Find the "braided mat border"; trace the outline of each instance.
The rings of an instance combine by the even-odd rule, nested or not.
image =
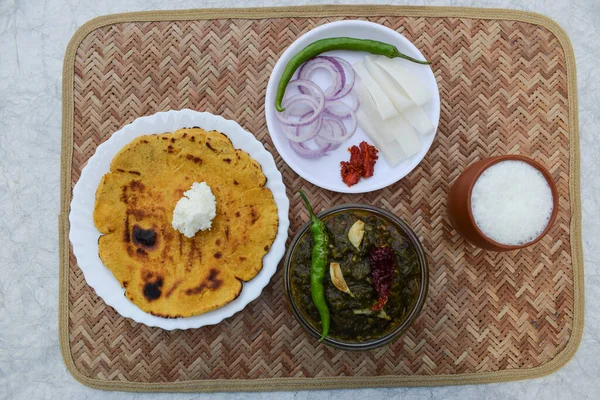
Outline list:
[[[198,10],[119,14],[94,19],[77,30],[66,52],[63,81],[63,130],[60,235],[60,342],[67,369],[82,383],[100,389],[142,391],[248,391],[438,385],[492,382],[539,377],[559,369],[575,354],[583,332],[583,261],[581,245],[577,103],[574,53],[566,35],[556,23],[540,15],[510,10],[379,6],[320,6],[291,8]],[[68,246],[68,218],[71,189],[97,145],[137,117],[179,107],[205,110],[235,120],[262,141],[282,172],[291,202],[290,235],[308,218],[295,193],[300,186],[309,193],[317,209],[347,202],[372,204],[393,211],[415,229],[426,249],[430,265],[430,294],[420,317],[407,333],[392,345],[365,352],[344,352],[315,343],[294,320],[284,301],[281,271],[276,274],[262,296],[243,311],[214,327],[170,332],[133,323],[106,306],[87,285]],[[406,178],[382,191],[360,195],[343,195],[316,188],[296,176],[276,153],[265,129],[263,96],[269,74],[280,53],[299,35],[317,25],[346,17],[367,19],[392,27],[410,38],[433,64],[442,99],[442,114],[436,140],[423,162]],[[445,211],[448,188],[465,166],[483,157],[508,153],[527,154],[549,167],[559,188],[560,212],[552,231],[536,246],[516,252],[500,254],[481,251],[465,243],[450,226]]]

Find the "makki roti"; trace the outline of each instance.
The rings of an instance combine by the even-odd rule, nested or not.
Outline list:
[[[193,128],[169,133],[138,137],[122,149],[112,161],[110,171],[103,178],[97,190],[93,222],[103,235],[99,240],[99,254],[102,261],[112,272],[126,290],[124,295],[143,310],[160,317],[186,317],[204,313],[223,306],[236,298],[242,290],[242,282],[252,279],[262,269],[262,258],[268,251],[277,233],[278,225],[277,208],[271,191],[265,187],[266,179],[259,164],[242,150],[235,149],[225,134]],[[175,204],[191,186],[193,182],[207,182],[217,200],[217,211],[210,230],[200,231],[191,239],[171,227]]]

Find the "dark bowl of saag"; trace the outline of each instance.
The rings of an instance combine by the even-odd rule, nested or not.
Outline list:
[[[416,234],[399,218],[386,210],[364,205],[346,204],[323,211],[317,215],[324,222],[329,239],[327,269],[323,283],[325,295],[331,318],[329,332],[323,343],[346,350],[367,350],[387,344],[401,336],[417,318],[426,299],[428,284],[428,266],[423,248]],[[287,250],[284,262],[284,287],[292,313],[300,323],[316,340],[320,338],[322,327],[319,313],[312,300],[310,286],[311,253],[314,241],[307,222],[297,233]],[[387,301],[381,310],[373,311],[379,297],[373,281],[371,252],[375,246],[392,247],[395,258],[392,282]],[[357,246],[356,235],[349,237],[349,232],[355,224],[362,225],[362,238]],[[332,262],[339,265],[338,273],[329,270]],[[345,285],[341,284],[338,278],[340,271]]]

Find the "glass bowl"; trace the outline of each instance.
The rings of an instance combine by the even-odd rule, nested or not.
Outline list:
[[[404,333],[418,317],[426,299],[428,288],[428,267],[423,247],[413,230],[402,220],[395,215],[385,210],[371,206],[356,204],[345,204],[328,209],[318,213],[320,219],[340,212],[355,211],[372,214],[382,218],[405,234],[407,239],[411,242],[417,254],[420,274],[420,283],[417,298],[413,303],[404,320],[394,329],[379,337],[362,341],[348,341],[328,336],[322,341],[327,345],[346,350],[367,350],[382,346],[396,339]],[[295,317],[301,325],[305,329],[317,340],[321,337],[321,331],[312,325],[311,321],[304,316],[304,314],[296,304],[292,294],[291,282],[292,266],[292,256],[300,240],[305,234],[310,233],[308,221],[297,232],[286,252],[284,260],[284,287],[289,306]]]

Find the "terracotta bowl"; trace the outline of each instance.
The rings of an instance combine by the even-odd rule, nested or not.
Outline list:
[[[451,188],[448,200],[448,211],[450,220],[453,226],[458,232],[462,236],[472,244],[481,248],[497,252],[510,251],[523,248],[531,245],[537,242],[549,231],[555,220],[558,212],[558,195],[556,186],[548,170],[540,164],[529,158],[517,155],[507,155],[487,158],[476,162],[469,166],[458,178],[454,183]],[[499,162],[508,160],[513,160],[526,162],[541,172],[550,186],[553,198],[553,210],[549,221],[544,231],[533,241],[520,245],[507,245],[499,243],[489,238],[483,234],[476,224],[472,213],[471,204],[471,197],[473,188],[475,183],[481,174],[489,167]]]

